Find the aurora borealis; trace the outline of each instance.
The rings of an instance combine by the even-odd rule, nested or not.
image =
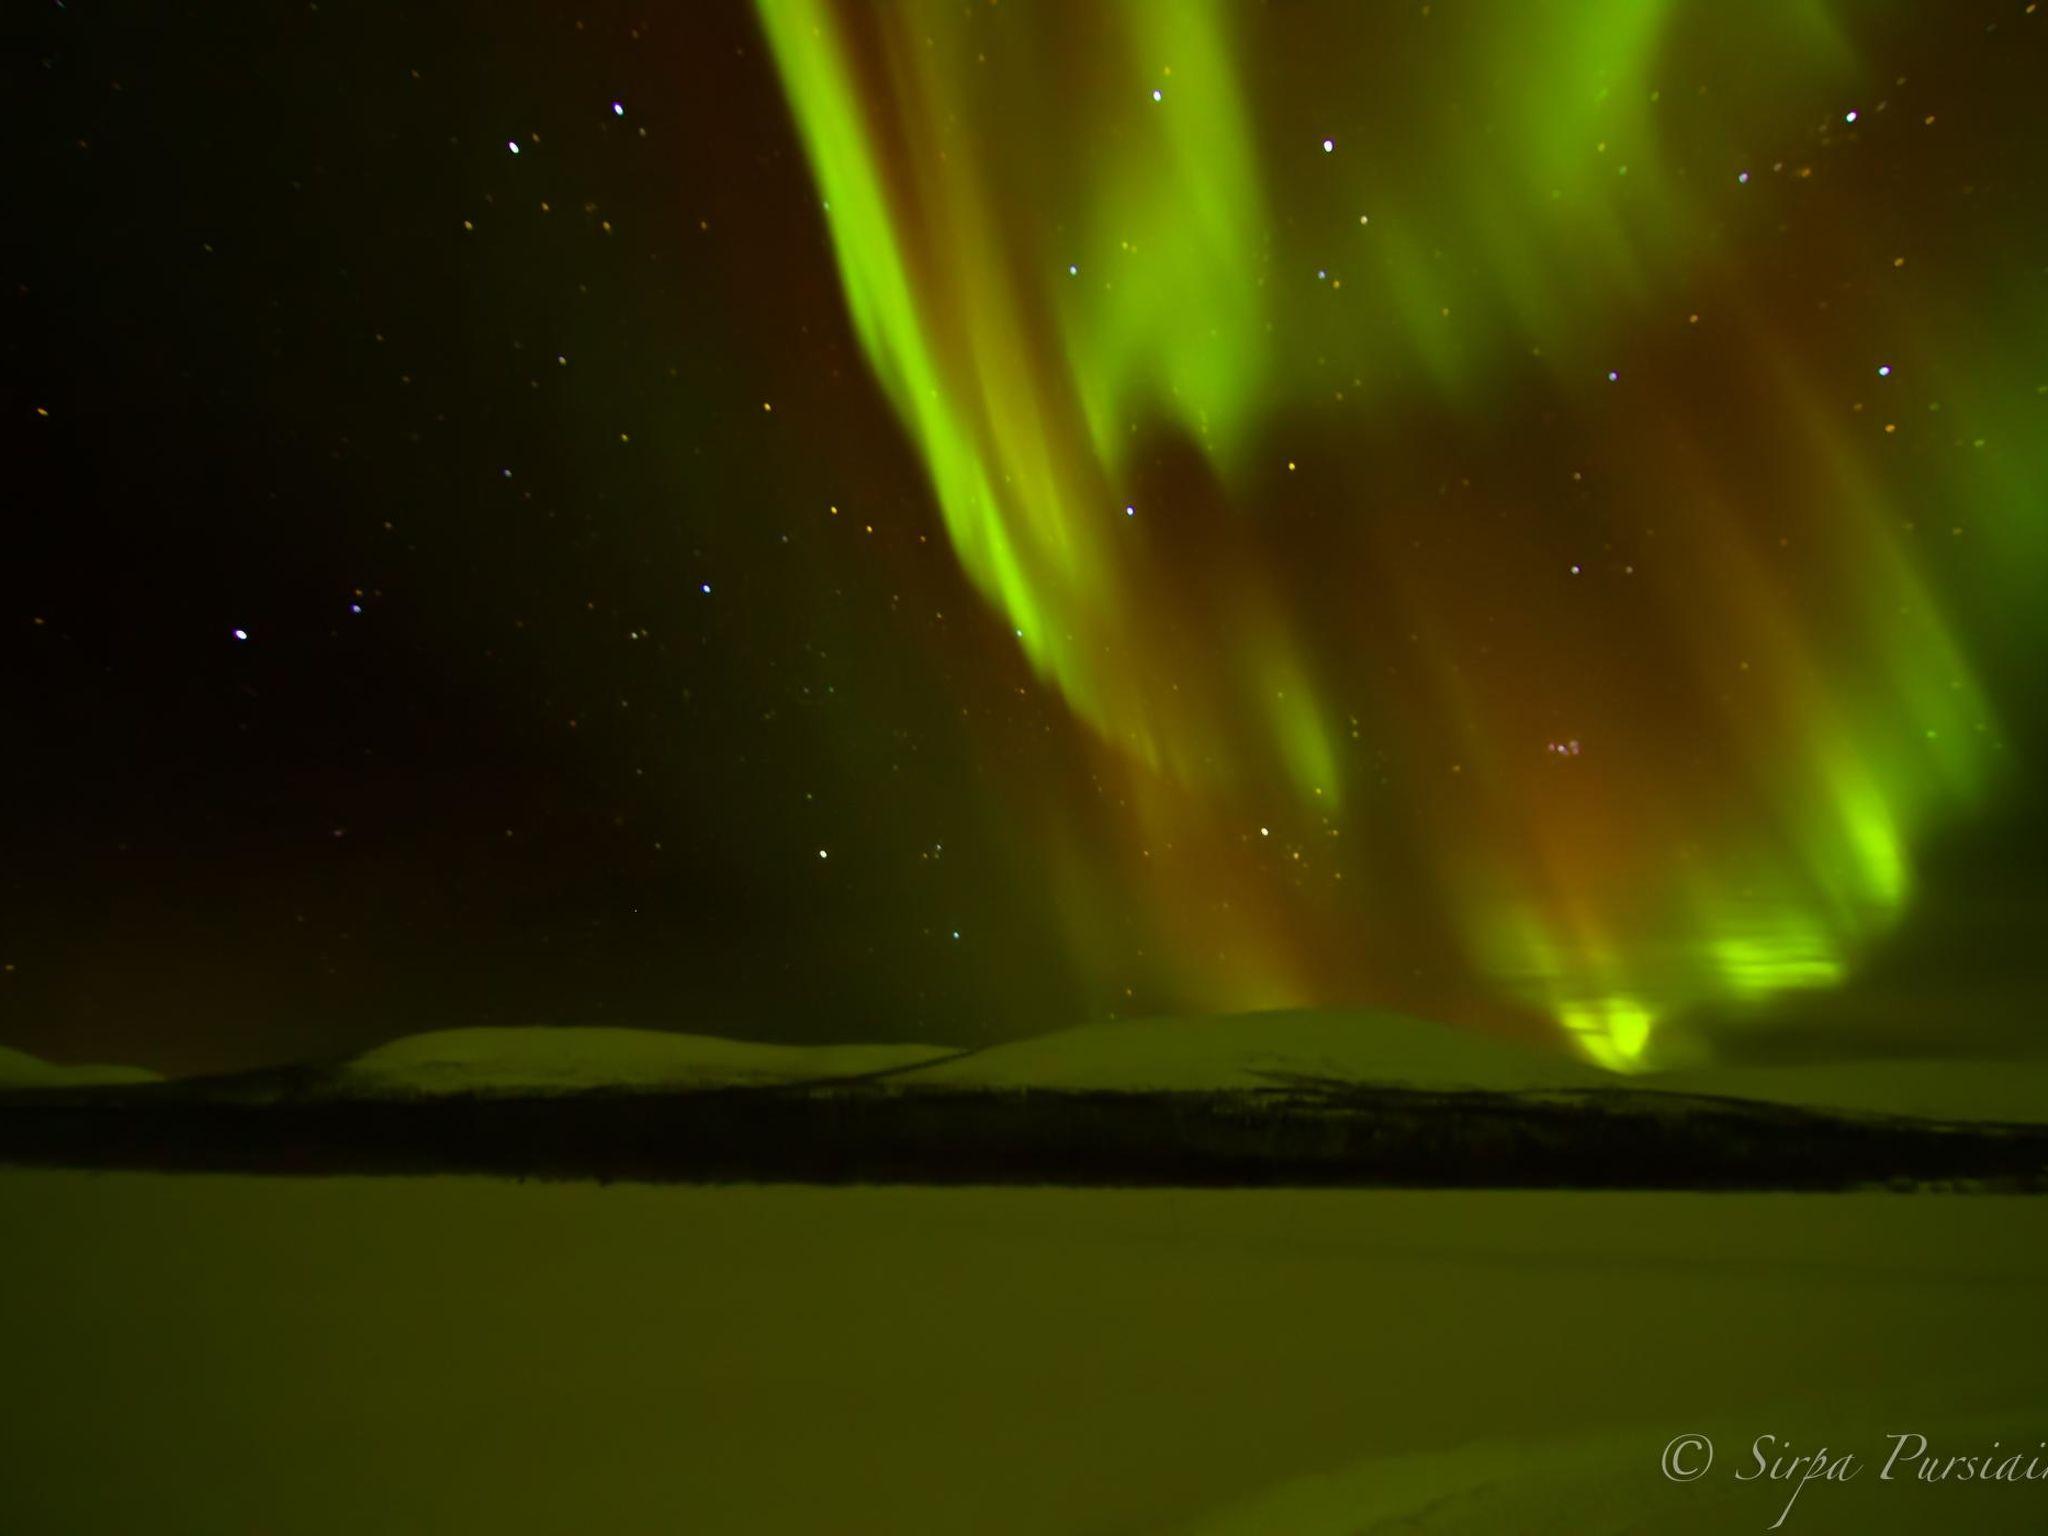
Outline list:
[[[1973,603],[2013,603],[2038,552],[2040,249],[1962,249],[1885,196],[1903,177],[1953,174],[1897,7],[1640,4],[1263,8],[1208,4],[862,7],[760,0],[864,352],[921,457],[962,567],[1092,738],[1101,793],[1120,813],[1079,833],[1047,815],[1047,868],[1072,886],[1081,954],[1093,908],[1138,903],[1193,994],[1233,1008],[1406,994],[1404,958],[1431,955],[1479,1000],[1539,1011],[1604,1065],[1655,1059],[1666,1027],[1840,984],[1912,907],[1918,845],[1992,803],[2013,766],[1966,618]]]
[[[2048,141],[2037,99],[2048,48],[2029,0],[1580,0],[1273,6],[1210,0],[889,5],[759,0],[650,13],[610,1],[581,10],[460,6],[440,19],[231,5],[186,31],[77,6],[34,22],[22,206],[44,238],[13,250],[8,444],[27,531],[5,589],[18,670],[0,911],[0,1042],[45,1057],[194,1071],[338,1056],[413,1030],[539,1022],[637,1024],[773,1041],[981,1044],[1099,1019],[1321,1006],[1387,1009],[1557,1045],[1609,1066],[2037,1050],[2047,930],[2042,485],[2048,482]]]
[[[0,1319],[0,1536],[248,1530],[1261,1536],[2036,1529],[2041,1489],[1984,1471],[2048,1454],[2048,260],[2048,0],[210,0],[44,0],[11,8],[0,340]]]

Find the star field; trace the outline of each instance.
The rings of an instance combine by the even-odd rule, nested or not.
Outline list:
[[[1656,1048],[1761,1055],[2020,1039],[2043,912],[2038,672],[2048,161],[2033,100],[2045,46],[2033,5],[1515,8],[910,7],[893,21],[790,0],[749,9],[225,7],[173,26],[138,6],[41,8],[9,66],[31,125],[17,153],[30,240],[8,246],[5,432],[21,542],[0,583],[14,674],[0,1005],[21,1048],[188,1071],[337,1054],[413,1029],[547,1020],[668,1025],[771,1039],[981,1041],[1107,1015],[1360,1001],[1571,1044],[1617,1064]]]

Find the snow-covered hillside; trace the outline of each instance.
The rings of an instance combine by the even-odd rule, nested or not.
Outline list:
[[[1367,1012],[1303,1011],[1150,1019],[1089,1025],[998,1045],[919,1069],[898,1079],[901,1085],[1139,1091],[1209,1091],[1280,1086],[1299,1077],[1436,1089],[1530,1090],[1596,1087],[1629,1081],[1572,1058],[1399,1015]]]
[[[1870,1060],[1773,1067],[1703,1067],[1625,1077],[1569,1056],[1395,1014],[1324,1010],[1134,1020],[1087,1025],[973,1050],[909,1043],[790,1046],[653,1030],[600,1027],[465,1028],[395,1039],[336,1068],[325,1078],[326,1089],[350,1095],[567,1093],[609,1088],[669,1090],[881,1080],[896,1090],[1048,1090],[1074,1092],[1218,1092],[1268,1089],[1312,1081],[1449,1091],[1532,1092],[1610,1089],[1724,1097],[1834,1111],[2004,1123],[2048,1123],[2048,1060]],[[0,1046],[0,1091],[157,1082],[148,1070],[114,1065],[60,1065]],[[277,1090],[266,1078],[258,1096],[268,1099]]]
[[[342,1092],[415,1094],[571,1092],[602,1088],[673,1089],[836,1082],[877,1076],[897,1090],[1051,1090],[1075,1092],[1218,1092],[1283,1087],[1306,1080],[1446,1091],[1531,1092],[1616,1088],[1726,1097],[1830,1110],[1994,1122],[2048,1122],[2048,1061],[1881,1060],[1780,1067],[1717,1067],[1625,1076],[1567,1055],[1396,1014],[1323,1010],[1122,1021],[1081,1026],[972,1051],[914,1044],[795,1046],[625,1028],[477,1028],[442,1031],[401,1038],[344,1064],[329,1081]],[[0,1084],[10,1081],[9,1059],[29,1064],[37,1082],[138,1081],[147,1074],[50,1077],[54,1073],[121,1074],[120,1068],[62,1069],[0,1051]]]
[[[898,1069],[954,1054],[945,1048],[912,1044],[824,1046],[787,1046],[640,1029],[517,1027],[455,1029],[400,1038],[350,1061],[339,1070],[334,1083],[344,1091],[437,1094],[484,1092],[569,1092],[608,1087],[691,1088],[808,1082],[854,1078]]]
[[[1654,1074],[1631,1080],[1638,1086],[1674,1092],[1708,1094],[1829,1110],[1993,1123],[2048,1123],[2048,1060],[2036,1059],[1902,1059],[1835,1062],[1783,1067],[1723,1067]]]
[[[19,1051],[0,1047],[0,1090],[52,1087],[75,1087],[155,1082],[158,1075],[141,1068],[99,1064],[66,1065],[51,1063]]]

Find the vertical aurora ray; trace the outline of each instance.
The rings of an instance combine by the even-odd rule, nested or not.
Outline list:
[[[1143,530],[1127,526],[1139,426],[1176,425],[1221,464],[1241,459],[1271,361],[1263,307],[1243,281],[1259,264],[1260,198],[1227,41],[1213,5],[1134,6],[1097,19],[1069,12],[1074,28],[1152,82],[1114,102],[1109,77],[1073,82],[1087,102],[1064,131],[1041,90],[1062,73],[1056,52],[1022,64],[1008,85],[975,62],[985,44],[1028,55],[1042,28],[992,12],[965,26],[949,14],[857,18],[811,4],[761,7],[818,179],[855,326],[882,382],[926,461],[946,524],[968,574],[1009,619],[1027,656],[1093,727],[1151,767],[1183,779],[1241,767],[1218,757],[1239,699],[1226,692],[1172,697],[1104,654],[1140,659],[1156,616],[1127,602],[1145,584]],[[1069,177],[1090,183],[1072,223],[1044,224],[1019,212],[1063,196]],[[1119,156],[1092,155],[1096,132],[1119,141]],[[1029,112],[1041,115],[1028,137],[1009,131]],[[1300,747],[1315,728],[1297,719],[1291,733]]]
[[[1654,1056],[1670,1027],[1841,982],[1912,901],[1915,842],[1995,794],[2003,745],[1992,702],[1913,526],[1941,478],[1900,468],[1892,375],[1843,380],[1840,338],[1779,313],[1759,280],[1792,200],[1854,173],[1859,140],[1814,124],[1882,78],[1833,6],[1702,7],[1655,0],[1405,9],[1301,8],[1284,19],[1219,3],[837,6],[825,0],[760,0],[759,11],[817,182],[855,333],[922,461],[962,568],[1102,749],[1094,777],[1111,817],[1045,797],[1037,832],[1080,965],[1109,1006],[1135,990],[1215,1007],[1370,1000],[1481,1020],[1536,1011],[1596,1059],[1621,1068]],[[2012,442],[1967,491],[2016,560],[2039,570],[2039,538],[2015,532],[2041,457]],[[1873,285],[1867,302],[1914,393],[1938,387],[1937,339]],[[1974,377],[1953,382],[1951,410],[1994,421],[2010,399]]]

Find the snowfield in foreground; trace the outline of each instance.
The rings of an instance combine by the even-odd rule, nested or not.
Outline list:
[[[2033,1199],[1444,1192],[1226,1192],[541,1185],[472,1179],[308,1180],[0,1172],[0,1303],[8,1390],[0,1395],[0,1529],[20,1536],[262,1531],[281,1536],[407,1532],[1086,1536],[1147,1532],[1234,1536],[1765,1531],[1792,1490],[1782,1482],[1737,1482],[1756,1438],[1880,1460],[1899,1431],[1959,1455],[2047,1441],[2048,1202]],[[2048,1485],[1880,1483],[1869,1469],[1853,1483],[1807,1486],[1782,1529],[1793,1533],[2039,1531]],[[1711,1474],[1679,1485],[1657,1470],[1669,1442],[1695,1432],[1717,1440]]]

